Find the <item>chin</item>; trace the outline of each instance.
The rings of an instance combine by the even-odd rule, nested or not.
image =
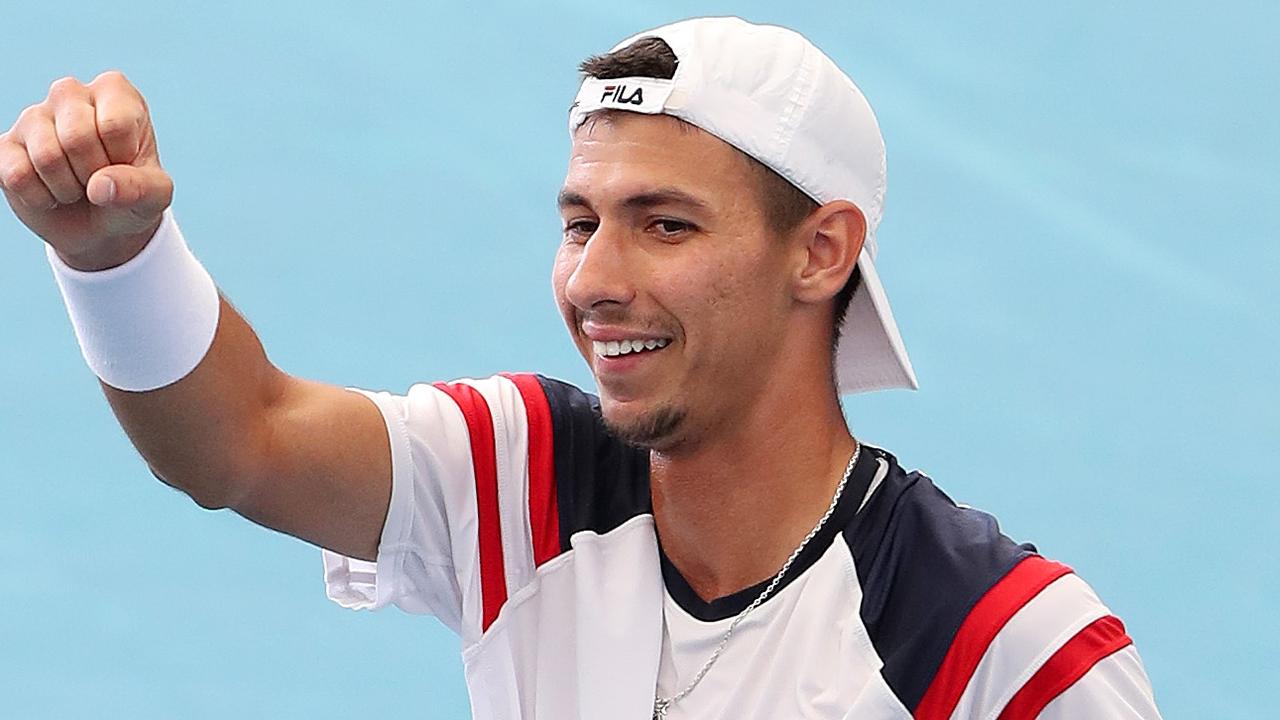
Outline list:
[[[680,445],[687,415],[685,409],[669,405],[661,405],[652,408],[634,409],[619,407],[620,403],[611,402],[602,397],[602,414],[605,425],[616,437],[633,446],[653,450],[669,450]]]

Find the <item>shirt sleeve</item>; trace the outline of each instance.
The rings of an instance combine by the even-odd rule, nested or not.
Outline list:
[[[507,375],[448,383],[416,384],[404,395],[347,388],[374,401],[384,418],[391,446],[392,492],[375,562],[368,562],[323,550],[324,578],[327,596],[344,607],[376,610],[391,604],[409,613],[434,615],[471,645],[497,617],[508,596],[532,580],[536,565],[560,553],[553,474],[551,407],[541,385],[533,375]]]
[[[1084,676],[1047,704],[1038,716],[1042,720],[1070,720],[1087,717],[1105,717],[1120,720],[1148,720],[1160,717],[1152,695],[1151,685],[1135,647],[1130,645],[1097,662]]]
[[[986,718],[1009,720],[1084,718],[1117,718],[1153,720],[1160,718],[1149,682],[1135,648],[1121,621],[1100,601],[1089,585],[1073,573],[1065,573],[1034,593],[999,628],[974,667],[951,719]]]

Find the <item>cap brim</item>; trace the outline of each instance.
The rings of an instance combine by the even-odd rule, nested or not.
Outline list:
[[[861,284],[850,301],[836,355],[836,373],[839,392],[843,394],[895,388],[918,389],[918,384],[902,339],[891,311],[888,299],[872,260],[864,244],[858,263],[862,275]]]

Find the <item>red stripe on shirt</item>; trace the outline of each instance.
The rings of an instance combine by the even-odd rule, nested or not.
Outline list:
[[[1091,623],[1055,652],[1052,656],[1011,699],[999,716],[999,720],[1032,720],[1053,700],[1069,688],[1099,662],[1132,643],[1121,621],[1113,616],[1106,616]]]
[[[476,487],[478,530],[478,547],[481,575],[482,615],[482,632],[488,628],[497,616],[507,597],[499,507],[494,432],[489,406],[479,391],[463,383],[435,383],[435,387],[449,395],[455,402],[463,414],[469,434]]]
[[[1053,581],[1072,572],[1069,567],[1033,554],[1022,560],[980,598],[963,621],[935,675],[913,715],[918,720],[944,720],[952,714],[981,659],[998,633],[1017,612]]]
[[[517,387],[523,399],[528,425],[529,513],[535,567],[559,555],[561,551],[557,494],[554,465],[553,427],[549,402],[539,380],[532,374],[505,374]]]

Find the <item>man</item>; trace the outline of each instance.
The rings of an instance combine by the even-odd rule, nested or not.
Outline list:
[[[105,74],[88,85],[61,80],[0,139],[0,182],[17,216],[43,239],[84,353],[120,421],[156,475],[210,508],[225,508],[323,547],[327,592],[342,605],[434,614],[459,634],[476,718],[975,718],[1158,717],[1140,660],[1121,624],[1071,570],[1003,537],[989,515],[955,505],[925,477],[849,434],[837,393],[916,385],[873,262],[884,191],[884,150],[875,118],[861,93],[825,55],[792,31],[723,18],[684,21],[635,36],[583,64],[584,80],[570,114],[572,152],[559,203],[565,229],[552,280],[569,333],[597,379],[599,398],[557,380],[522,374],[413,387],[404,396],[333,387],[291,377],[270,364],[253,333],[187,248],[168,207],[173,183],[159,165],[145,103],[120,74]]]

